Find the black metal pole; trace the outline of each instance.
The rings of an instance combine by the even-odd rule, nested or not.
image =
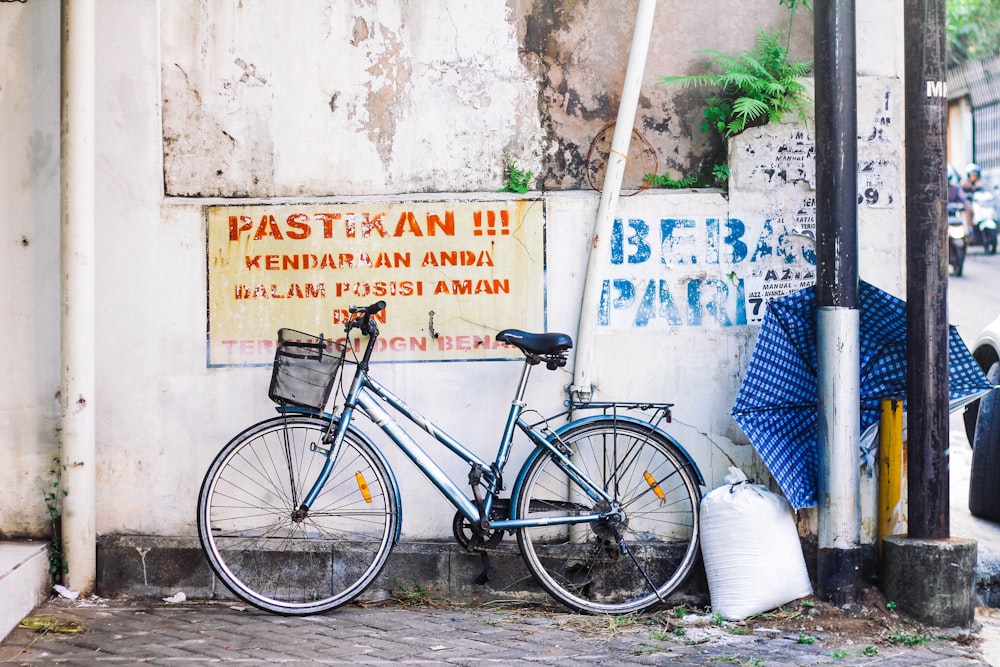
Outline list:
[[[858,289],[857,234],[857,112],[855,33],[855,6],[853,0],[814,0],[814,42],[817,208],[817,305],[857,308]]]
[[[855,9],[854,0],[814,0],[814,22],[817,230],[817,342],[819,361],[818,409],[820,424],[819,436],[817,590],[819,596],[838,605],[856,601],[861,593],[861,541],[859,461],[859,333],[857,239],[857,84],[855,41]]]
[[[947,247],[946,186],[946,107],[947,101],[945,51],[946,35],[945,0],[904,0],[905,86],[907,309],[908,515],[908,537],[919,539],[949,538],[949,475],[947,451],[949,438],[948,397]]]

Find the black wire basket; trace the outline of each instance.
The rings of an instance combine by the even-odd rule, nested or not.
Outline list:
[[[268,395],[275,402],[282,405],[291,405],[319,410],[324,408],[337,381],[344,362],[345,346],[330,339],[289,329],[283,328],[278,330],[278,341]]]

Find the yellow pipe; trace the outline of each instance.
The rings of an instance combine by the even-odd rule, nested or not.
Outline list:
[[[877,545],[880,558],[883,538],[890,535],[906,532],[906,522],[905,509],[902,505],[902,482],[905,476],[904,464],[904,447],[902,437],[902,401],[891,399],[883,399],[880,404],[879,445],[879,458]]]

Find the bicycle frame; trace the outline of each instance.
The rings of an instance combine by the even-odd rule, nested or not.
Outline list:
[[[495,462],[490,465],[424,416],[414,410],[400,398],[368,374],[368,363],[377,335],[370,337],[362,360],[358,365],[339,420],[335,421],[325,464],[316,481],[302,502],[300,512],[306,512],[319,495],[335,465],[338,453],[356,410],[360,409],[369,418],[390,438],[464,517],[491,530],[512,530],[517,528],[556,525],[581,524],[618,515],[616,502],[608,493],[587,478],[560,449],[544,431],[526,423],[522,418],[524,396],[532,364],[526,359],[499,445]],[[489,520],[494,503],[500,492],[500,480],[511,450],[515,428],[526,434],[535,445],[549,450],[569,477],[596,503],[603,502],[611,511],[560,517]],[[474,469],[481,470],[486,489],[482,517],[477,506],[388,412],[375,399],[381,399]]]

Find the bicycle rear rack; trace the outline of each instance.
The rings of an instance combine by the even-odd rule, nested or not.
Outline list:
[[[627,412],[641,412],[648,415],[646,420],[652,428],[657,428],[660,423],[672,423],[671,411],[672,403],[638,402],[577,402],[569,400],[565,402],[568,408],[565,414],[570,415],[577,410],[601,410],[603,414],[617,418],[620,411]]]
[[[578,402],[567,399],[564,403],[567,409],[561,412],[545,417],[530,425],[532,428],[566,416],[566,422],[574,420],[573,412],[578,411],[601,411],[604,415],[616,418],[622,413],[630,413],[640,412],[644,414],[644,421],[648,423],[651,429],[656,429],[662,423],[672,423],[671,407],[675,404],[670,403],[650,402],[625,402],[621,401],[607,402],[596,401]]]

